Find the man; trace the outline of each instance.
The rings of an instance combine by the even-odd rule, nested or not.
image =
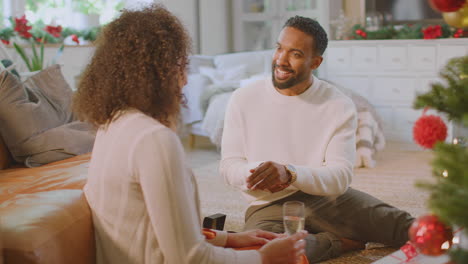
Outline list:
[[[330,84],[313,76],[311,72],[319,67],[328,42],[326,33],[315,20],[297,16],[286,22],[279,36],[272,62],[272,78],[259,81],[235,91],[230,101],[225,118],[220,171],[228,183],[242,190],[250,205],[246,213],[246,229],[258,228],[280,233],[284,231],[282,215],[282,204],[287,201],[295,200],[303,202],[306,207],[305,228],[312,234],[307,237],[306,255],[311,263],[338,256],[345,251],[364,247],[364,243],[371,241],[399,247],[407,241],[407,230],[414,219],[407,213],[397,209],[369,195],[350,188],[356,148],[355,137],[358,116],[352,101]]]

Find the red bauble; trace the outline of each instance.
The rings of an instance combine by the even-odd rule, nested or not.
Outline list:
[[[429,2],[432,8],[437,11],[442,12],[454,12],[459,10],[466,2],[465,0],[429,0]]]
[[[453,233],[451,228],[447,226],[439,220],[437,216],[433,215],[428,215],[420,217],[414,221],[409,230],[409,236],[411,242],[418,251],[423,254],[433,256],[437,256],[442,254],[451,247],[452,243]]]
[[[413,129],[413,137],[416,142],[420,145],[425,148],[433,148],[434,144],[439,141],[445,141],[447,134],[447,128],[444,122],[440,117],[433,115],[423,115],[415,122]]]

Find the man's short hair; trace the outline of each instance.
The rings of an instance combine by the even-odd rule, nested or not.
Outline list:
[[[297,29],[313,37],[314,41],[314,46],[315,44],[314,50],[317,54],[322,55],[325,51],[327,47],[328,43],[328,39],[327,34],[321,25],[315,20],[310,18],[299,16],[295,16],[288,19],[282,28],[288,27],[292,27]]]

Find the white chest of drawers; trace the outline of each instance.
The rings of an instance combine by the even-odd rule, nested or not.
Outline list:
[[[412,135],[412,129],[414,122],[421,116],[422,110],[413,110],[412,105],[417,94],[429,91],[431,82],[440,81],[439,72],[446,64],[450,58],[468,55],[468,39],[411,40],[382,40],[342,41],[331,41],[324,57],[324,61],[319,71],[319,76],[353,90],[366,98],[375,106],[383,121],[384,132],[388,140],[407,142],[413,142]]]

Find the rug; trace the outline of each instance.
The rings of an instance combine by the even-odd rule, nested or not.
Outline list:
[[[415,182],[432,180],[430,163],[432,156],[432,151],[423,150],[411,144],[405,144],[394,142],[390,142],[385,149],[376,155],[376,168],[356,168],[353,180],[352,187],[370,194],[394,206],[407,211],[416,217],[429,212],[425,204],[429,194],[415,187]],[[197,146],[193,149],[187,149],[187,155],[191,166],[196,176],[199,188],[202,212],[203,216],[219,213],[227,214],[225,230],[236,231],[241,231],[244,223],[244,214],[247,204],[239,191],[227,185],[219,175],[218,170],[220,156],[214,146],[197,138]],[[345,263],[349,264],[360,263],[371,263],[391,253],[397,249],[373,243],[368,243],[365,250],[351,252],[340,257],[322,263],[331,264]]]

